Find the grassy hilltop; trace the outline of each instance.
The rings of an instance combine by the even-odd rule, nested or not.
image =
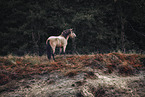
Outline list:
[[[62,56],[56,56],[56,61],[48,61],[45,55],[40,57],[36,56],[31,56],[27,55],[20,57],[9,55],[4,57],[0,57],[0,96],[4,96],[9,97],[10,95],[17,96],[45,96],[50,97],[48,96],[55,97],[59,96],[63,97],[66,96],[85,97],[120,96],[128,96],[126,97],[132,96],[136,97],[137,96],[144,96],[145,90],[145,83],[144,79],[145,75],[145,55],[137,54],[110,53],[106,54],[102,54],[82,55],[67,55],[65,60]]]

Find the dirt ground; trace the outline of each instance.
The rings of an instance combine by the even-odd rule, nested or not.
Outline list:
[[[47,71],[37,74],[32,74],[26,77],[17,79],[12,79],[7,83],[0,86],[0,97],[145,97],[145,69],[143,68],[139,69],[137,68],[132,70],[136,71],[132,74],[129,73],[131,72],[126,72],[130,74],[128,75],[120,74],[119,67],[111,69],[111,74],[110,72],[110,68],[108,71],[108,68],[100,65],[100,64],[104,64],[105,57],[103,57],[104,59],[96,59],[96,55],[94,60],[98,60],[96,65],[93,60],[92,57],[94,58],[94,56],[88,57],[84,56],[86,57],[81,57],[82,62],[80,60],[76,62],[71,61],[75,59],[70,59],[73,57],[68,57],[67,59],[70,64],[65,64],[64,67],[66,68],[52,70],[51,71]],[[62,60],[59,58],[56,61]],[[84,60],[88,60],[86,61],[84,63]],[[53,66],[54,64],[56,62],[53,62]],[[102,63],[98,63],[98,61],[100,62]],[[60,63],[56,63],[59,64],[60,66]]]
[[[14,80],[5,85],[7,85],[7,87],[5,86],[2,87],[6,88],[2,90],[0,96],[1,97],[144,97],[145,95],[145,73],[143,74],[141,74],[141,73],[135,76],[125,77],[121,77],[117,76],[114,74],[108,75],[104,75],[100,73],[97,70],[93,72],[90,71],[86,73],[87,72],[83,72],[76,75],[72,77],[68,76],[64,77],[64,75],[57,71],[55,71],[51,73],[40,75],[36,75],[30,78],[27,78],[19,80]],[[88,68],[88,70],[91,70],[91,68]],[[91,74],[91,76],[88,76],[88,74]]]

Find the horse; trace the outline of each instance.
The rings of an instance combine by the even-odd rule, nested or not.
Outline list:
[[[54,60],[55,60],[54,56],[55,52],[55,48],[58,47],[60,48],[59,54],[60,53],[62,52],[62,46],[63,48],[63,52],[65,57],[65,53],[66,47],[68,43],[67,40],[68,42],[69,37],[74,38],[76,37],[76,35],[73,31],[72,29],[67,29],[65,30],[60,34],[62,35],[56,36],[52,36],[48,37],[48,39],[46,41],[46,47],[47,53],[47,57],[50,61],[52,55],[53,59]]]

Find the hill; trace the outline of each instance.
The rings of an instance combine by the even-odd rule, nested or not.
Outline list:
[[[67,96],[82,97],[98,97],[123,96],[127,97],[132,96],[136,97],[139,96],[145,96],[145,80],[144,82],[145,76],[145,55],[135,54],[112,53],[103,54],[81,55],[66,55],[66,59],[62,56],[56,56],[56,61],[48,61],[45,55],[40,57],[36,56],[30,56],[26,55],[22,57],[13,56],[11,55],[3,57],[0,57],[0,96],[5,97],[14,96],[24,96],[33,97],[31,96],[38,97],[42,96],[51,97],[63,97]]]

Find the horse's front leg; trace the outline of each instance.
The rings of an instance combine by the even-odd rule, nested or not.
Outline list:
[[[65,49],[66,51],[66,46],[63,46],[63,50],[64,56],[65,59],[67,64],[69,64],[68,60],[66,58]]]
[[[63,51],[65,59],[66,57],[65,53],[66,47],[66,46],[63,46]]]

